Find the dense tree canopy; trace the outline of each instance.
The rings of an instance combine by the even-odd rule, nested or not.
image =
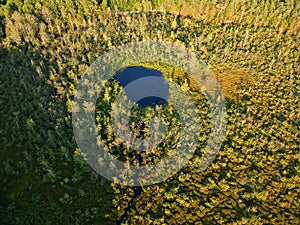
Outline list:
[[[72,102],[79,80],[91,64],[104,52],[130,42],[146,40],[159,40],[173,42],[183,45],[196,53],[216,75],[226,99],[228,119],[225,139],[218,155],[211,166],[203,171],[198,170],[199,160],[204,150],[209,131],[209,123],[203,125],[195,155],[185,167],[174,176],[161,183],[145,187],[132,205],[128,214],[123,220],[122,224],[298,224],[300,215],[299,167],[300,125],[300,78],[299,55],[300,2],[295,0],[208,1],[162,0],[141,1],[123,0],[49,0],[0,0],[0,200],[0,224],[114,224],[123,214],[134,194],[134,188],[113,183],[100,176],[87,165],[75,143],[71,120]],[[131,150],[122,148],[112,135],[109,114],[113,100],[121,87],[113,82],[99,95],[96,121],[101,135],[109,151],[124,160],[134,163],[134,159],[128,157]],[[204,120],[209,114],[206,101],[199,89],[182,69],[151,62],[141,62],[137,65],[160,70],[164,75],[180,84],[196,103],[200,111],[199,117]],[[177,135],[174,131],[169,140],[147,155],[146,163],[155,163],[164,157],[165,150],[174,144]],[[171,109],[166,107],[149,113],[160,113],[168,117],[176,117],[176,113],[168,113]],[[176,128],[176,120],[169,120],[168,125]]]

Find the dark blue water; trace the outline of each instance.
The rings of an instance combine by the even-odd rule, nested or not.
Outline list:
[[[142,109],[146,107],[154,107],[157,105],[162,105],[166,104],[169,96],[169,87],[161,72],[157,70],[150,69],[140,66],[135,67],[128,67],[122,70],[117,72],[115,78],[124,89],[126,93],[128,99],[138,104],[140,108],[140,114],[142,114]],[[143,192],[143,190],[138,181],[138,172],[134,177],[134,194],[123,214],[117,222],[117,225],[120,225],[124,219],[128,216],[128,213],[132,207],[136,198]],[[143,139],[145,138],[145,124],[141,119],[137,126],[139,133],[138,138]],[[139,167],[140,165],[141,167],[143,159],[140,151],[136,151],[130,154],[129,157],[137,159]]]
[[[134,67],[128,67],[120,71],[116,74],[115,78],[124,89],[127,95],[128,99],[138,104],[142,108],[149,106],[161,105],[166,104],[167,100],[169,96],[169,87],[161,72],[157,70],[147,68],[140,66]]]

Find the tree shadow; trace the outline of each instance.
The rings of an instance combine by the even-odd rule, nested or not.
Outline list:
[[[1,224],[116,224],[113,202],[113,194],[111,183],[94,172],[78,154],[71,123],[70,116],[66,105],[67,99],[57,94],[57,89],[50,80],[50,62],[48,56],[40,50],[36,50],[27,43],[13,46],[9,49],[0,44],[0,100],[1,104],[0,111],[0,163],[1,167],[0,174],[0,204]]]

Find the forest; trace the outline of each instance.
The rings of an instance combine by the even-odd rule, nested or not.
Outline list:
[[[0,224],[11,225],[93,224],[97,225],[136,224],[176,225],[181,224],[300,224],[300,124],[300,0],[140,0],[0,0]],[[199,170],[199,164],[206,147],[211,129],[211,113],[207,101],[198,84],[181,68],[159,62],[143,61],[128,65],[128,67],[142,67],[159,71],[166,80],[170,80],[179,85],[195,103],[200,121],[204,121],[199,129],[198,140],[193,157],[174,175],[161,182],[140,187],[126,185],[111,181],[95,171],[87,162],[76,142],[72,122],[72,110],[75,93],[81,79],[92,64],[102,55],[129,43],[148,40],[175,43],[188,49],[199,57],[216,77],[225,99],[227,124],[222,145],[212,164],[203,170]],[[167,138],[151,151],[138,155],[133,150],[122,145],[114,133],[111,111],[115,108],[114,102],[123,86],[112,78],[99,94],[94,115],[97,131],[107,151],[121,161],[134,165],[141,164],[154,164],[164,159],[177,143],[180,130],[178,113],[171,104],[155,107],[145,107],[142,111],[135,104],[131,111],[131,130],[139,135],[138,124],[142,116],[146,125],[144,136],[149,132],[148,122],[156,115],[165,118]]]

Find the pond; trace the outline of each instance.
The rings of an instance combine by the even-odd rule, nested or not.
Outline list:
[[[157,70],[147,68],[140,66],[136,66],[134,67],[128,67],[117,72],[115,78],[119,83],[125,90],[128,99],[138,104],[142,108],[146,107],[166,104],[169,94],[169,87],[161,72]]]

